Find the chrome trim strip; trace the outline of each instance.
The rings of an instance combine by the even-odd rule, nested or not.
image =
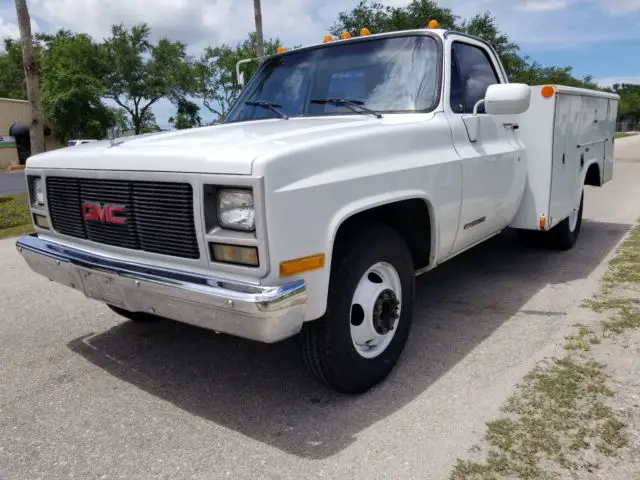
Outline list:
[[[261,286],[178,270],[115,259],[39,238],[36,233],[19,238],[16,242],[16,247],[32,270],[48,278],[81,291],[88,297],[133,311],[152,312],[175,320],[242,337],[270,343],[292,336],[300,330],[304,321],[307,298],[306,283],[302,280],[279,286]]]
[[[608,142],[608,138],[606,138],[604,139],[596,140],[594,141],[581,144],[578,144],[577,147],[578,149],[589,146],[595,145],[600,143],[604,143]]]

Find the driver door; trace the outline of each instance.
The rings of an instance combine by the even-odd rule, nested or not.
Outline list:
[[[479,107],[477,117],[473,119],[473,110],[476,103],[483,99],[489,85],[502,83],[492,53],[480,42],[465,38],[452,40],[450,52],[450,88],[448,116],[452,130],[454,146],[461,159],[462,165],[463,186],[460,217],[457,234],[451,254],[457,253],[505,228],[517,211],[519,197],[526,179],[526,169],[524,156],[520,155],[521,146],[515,135],[512,125],[517,123],[517,116],[491,115],[485,113],[484,106]]]

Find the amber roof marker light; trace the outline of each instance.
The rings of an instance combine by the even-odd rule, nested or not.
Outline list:
[[[541,95],[545,98],[551,98],[555,93],[555,88],[551,85],[545,85],[541,90]]]
[[[430,20],[427,26],[428,29],[435,29],[439,28],[439,22],[435,19],[431,19],[433,20]]]

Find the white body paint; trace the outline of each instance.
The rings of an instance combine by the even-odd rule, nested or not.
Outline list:
[[[439,103],[430,113],[385,114],[383,119],[358,114],[301,118],[256,120],[129,138],[114,146],[105,141],[45,153],[28,159],[26,175],[56,175],[110,178],[185,181],[193,185],[197,235],[202,256],[199,260],[187,260],[102,245],[36,228],[41,237],[117,258],[217,276],[251,284],[276,286],[301,278],[306,284],[308,297],[303,318],[308,321],[321,317],[326,309],[332,253],[337,232],[344,220],[374,207],[408,199],[419,199],[427,204],[431,222],[429,264],[421,271],[427,271],[510,226],[538,230],[540,214],[550,219],[545,228],[555,225],[571,214],[581,191],[589,165],[595,161],[601,170],[601,185],[611,179],[617,96],[558,86],[552,99],[542,98],[539,87],[532,87],[530,108],[525,113],[513,115],[479,114],[476,120],[453,112],[450,105],[451,47],[453,41],[480,46],[489,56],[502,84],[508,82],[497,55],[481,41],[460,34],[438,30],[418,31],[415,35],[436,35],[443,48]],[[256,186],[257,232],[251,241],[260,248],[260,269],[220,264],[209,261],[206,244],[215,235],[205,231],[202,202],[204,184]],[[280,262],[320,253],[327,255],[324,268],[285,278],[279,277]],[[247,235],[218,231],[215,238],[242,244]],[[581,169],[578,160],[585,147],[576,145],[593,142]],[[477,141],[470,141],[470,128],[477,127]],[[565,151],[565,165],[557,163]],[[47,208],[33,210],[47,215]]]

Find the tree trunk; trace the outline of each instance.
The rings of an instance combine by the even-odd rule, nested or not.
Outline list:
[[[254,0],[255,25],[256,27],[256,48],[258,57],[264,57],[264,45],[262,23],[261,0]]]
[[[44,134],[42,120],[39,79],[39,67],[34,50],[31,29],[29,12],[27,7],[26,0],[15,0],[17,15],[21,37],[23,60],[28,99],[31,107],[31,121],[30,134],[31,156],[45,151],[45,147]]]

